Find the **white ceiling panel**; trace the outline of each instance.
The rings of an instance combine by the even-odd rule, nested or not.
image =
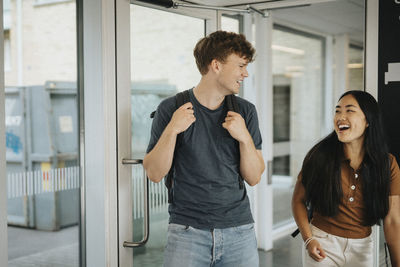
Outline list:
[[[246,8],[246,4],[250,4],[254,7],[262,10],[266,9],[270,10],[274,17],[289,24],[298,25],[316,31],[334,35],[347,33],[350,37],[350,39],[358,43],[363,43],[364,35],[364,0],[268,0],[264,1],[234,0],[187,0],[182,2],[224,7]],[[287,6],[294,5],[290,7]]]
[[[316,4],[305,7],[291,8],[278,10],[274,10],[273,13],[274,17],[284,20],[287,22],[302,26],[316,31],[334,35],[347,33],[351,40],[361,43],[363,42],[364,30],[364,9],[363,4],[358,0],[342,0],[338,1]]]

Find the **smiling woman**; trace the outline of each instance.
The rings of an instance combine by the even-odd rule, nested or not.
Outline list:
[[[341,98],[336,108],[334,119],[334,128],[337,134],[339,141],[343,143],[358,142],[357,146],[362,146],[364,139],[364,135],[365,131],[368,126],[365,116],[358,103],[354,96],[348,94]]]
[[[396,207],[400,204],[400,171],[395,158],[388,151],[383,132],[381,116],[378,109],[378,104],[370,94],[362,91],[349,91],[341,96],[337,105],[334,120],[334,131],[311,149],[306,156],[293,193],[292,206],[294,217],[304,240],[303,255],[303,266],[373,266],[373,248],[371,234],[371,226],[384,222],[385,236],[388,245],[393,266],[398,266],[400,254],[400,234],[398,222],[400,218],[400,213]],[[307,207],[312,209],[313,217],[310,225],[307,216]],[[353,244],[358,250],[351,249]]]

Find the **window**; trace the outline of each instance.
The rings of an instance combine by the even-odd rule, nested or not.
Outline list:
[[[349,90],[362,90],[364,89],[363,82],[363,73],[364,69],[363,58],[363,48],[358,46],[352,45],[350,45],[348,55],[348,63],[347,67],[348,71],[348,78]]]
[[[221,30],[227,31],[230,32],[240,33],[241,32],[240,27],[240,20],[241,16],[238,15],[234,16],[222,15],[221,18]]]
[[[6,72],[11,70],[12,66],[11,61],[11,49],[10,34],[9,30],[5,30],[4,33],[4,69]]]
[[[290,203],[287,199],[291,199],[294,183],[300,170],[304,158],[309,149],[321,138],[321,133],[323,109],[323,67],[324,62],[323,53],[324,41],[322,37],[313,35],[277,25],[273,28],[272,43],[273,103],[273,125],[274,155],[273,162],[274,214],[273,221],[275,227],[292,219]]]

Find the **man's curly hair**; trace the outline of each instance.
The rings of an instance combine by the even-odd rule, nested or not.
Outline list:
[[[234,53],[235,54],[241,57],[244,57],[248,62],[252,62],[254,59],[255,50],[250,42],[248,42],[243,34],[239,34],[231,32],[221,31],[216,31],[203,38],[199,40],[194,49],[194,57],[195,57],[197,66],[201,74],[204,75],[208,73],[210,63],[215,59],[223,63],[224,63],[228,56]]]

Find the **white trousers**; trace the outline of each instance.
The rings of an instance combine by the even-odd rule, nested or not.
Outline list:
[[[359,239],[344,238],[327,233],[312,225],[310,225],[314,237],[320,244],[326,255],[325,259],[319,262],[316,261],[309,256],[308,252],[303,245],[302,253],[303,267],[368,267],[373,266],[373,240],[371,236],[365,238]]]

